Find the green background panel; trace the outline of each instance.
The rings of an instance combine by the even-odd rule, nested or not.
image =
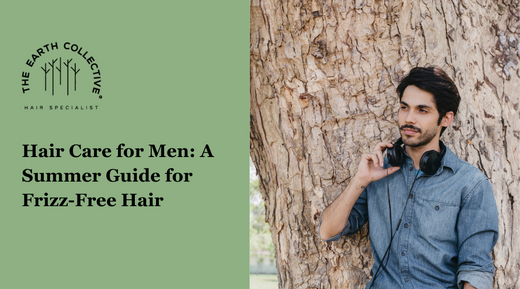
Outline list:
[[[0,288],[247,288],[249,277],[248,261],[249,95],[248,41],[249,9],[247,1],[206,1],[25,1],[0,4],[1,43],[0,88],[1,145],[0,198]],[[75,197],[76,192],[95,197],[116,197],[116,207],[23,207],[23,192],[41,196],[46,192],[51,196]],[[55,72],[55,96],[44,90],[43,64],[59,57],[73,59],[79,69],[76,92],[66,95],[64,83],[59,87]],[[29,167],[35,172],[102,172],[99,182],[49,183],[22,182],[22,171]],[[126,172],[147,168],[162,175],[158,183],[109,183],[105,178],[106,171],[113,168]],[[91,92],[94,83],[92,72],[82,57],[62,48],[65,42],[75,43],[95,59],[101,73],[101,98]],[[149,158],[149,144],[164,144],[169,148],[195,148],[195,158]],[[134,193],[146,197],[150,192],[165,199],[160,207],[122,207],[122,193]],[[23,144],[34,144],[48,148],[51,143],[66,150],[61,158],[23,158]],[[67,151],[72,144],[112,149],[110,158],[72,158]],[[116,148],[119,144],[146,149],[142,158],[116,158]],[[164,171],[193,172],[190,183],[164,183]],[[24,64],[37,49],[56,41],[60,47],[41,56],[32,68]],[[49,105],[98,106],[98,110],[48,110]],[[29,92],[22,94],[22,71],[29,72]],[[198,158],[207,143],[215,158]],[[44,105],[44,110],[24,110],[28,106]]]

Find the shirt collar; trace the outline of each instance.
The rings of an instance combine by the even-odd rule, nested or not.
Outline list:
[[[447,147],[446,148],[446,152],[444,156],[441,161],[441,167],[446,167],[450,168],[455,174],[458,171],[459,167],[458,157]]]

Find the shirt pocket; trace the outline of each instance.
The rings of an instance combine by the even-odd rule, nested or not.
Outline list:
[[[422,238],[438,249],[441,247],[450,251],[457,246],[457,220],[459,211],[459,207],[455,205],[436,201],[417,198],[416,201],[416,208],[414,211],[414,219],[418,221],[415,225],[417,230],[417,237]]]

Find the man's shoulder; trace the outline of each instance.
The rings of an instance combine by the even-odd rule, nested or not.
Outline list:
[[[452,169],[454,173],[457,177],[470,178],[475,181],[478,181],[483,179],[487,179],[487,177],[480,169],[464,160],[449,150],[449,152],[447,155],[452,159],[448,162],[448,166]]]
[[[475,166],[455,155],[456,158],[457,168],[454,172],[454,176],[459,184],[461,188],[462,199],[465,200],[470,196],[476,191],[478,191],[483,195],[489,194],[493,195],[492,188],[489,180],[485,173]]]

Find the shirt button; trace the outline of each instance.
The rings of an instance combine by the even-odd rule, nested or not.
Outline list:
[[[403,256],[405,256],[405,252],[403,250],[401,254]]]
[[[413,196],[412,194],[409,194],[409,197],[410,199],[414,197]]]
[[[405,282],[409,282],[409,278],[405,278]]]
[[[409,171],[412,171],[413,169],[413,167],[411,167],[410,166]]]
[[[406,228],[410,227],[409,226],[407,223],[403,226]]]
[[[437,209],[437,211],[441,208],[437,205],[435,208],[436,211]]]

